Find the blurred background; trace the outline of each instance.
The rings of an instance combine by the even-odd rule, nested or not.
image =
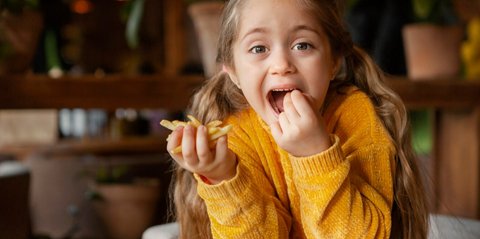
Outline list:
[[[0,0],[0,238],[140,238],[145,228],[175,220],[168,209],[171,203],[168,192],[172,174],[172,163],[165,151],[165,139],[169,132],[158,125],[161,119],[184,119],[184,111],[194,90],[217,70],[215,59],[219,20],[224,1],[110,0]],[[412,128],[412,140],[421,165],[433,213],[480,220],[480,0],[347,0],[345,4],[345,20],[355,43],[367,51],[387,74],[387,82],[406,103]]]

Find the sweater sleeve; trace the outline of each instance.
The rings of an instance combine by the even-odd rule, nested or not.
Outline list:
[[[199,196],[205,201],[209,218],[211,222],[211,231],[214,238],[243,238],[247,239],[252,238],[288,238],[291,226],[291,216],[289,212],[278,199],[271,183],[266,176],[264,171],[258,163],[257,156],[245,138],[240,137],[238,134],[229,134],[229,146],[235,153],[239,162],[237,168],[237,172],[235,177],[229,180],[216,185],[210,185],[206,184],[197,176],[198,187],[197,188]]]
[[[393,195],[391,187],[391,172],[390,163],[394,154],[389,147],[372,144],[358,149],[346,158],[343,154],[339,138],[335,136],[331,142],[335,143],[327,150],[317,155],[299,158],[291,156],[294,181],[300,196],[300,207],[301,219],[305,233],[308,238],[388,238],[390,234],[391,222],[391,203]],[[351,160],[360,160],[372,164],[370,169],[358,174],[351,166]],[[376,182],[367,182],[366,178],[372,178],[373,173]],[[381,186],[374,187],[378,185],[385,185],[386,189]],[[379,169],[381,173],[374,172]]]

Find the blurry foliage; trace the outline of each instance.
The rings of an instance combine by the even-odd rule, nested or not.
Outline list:
[[[437,24],[442,25],[450,25],[458,22],[459,20],[454,8],[452,0],[412,0],[413,14],[416,22],[421,22]]]
[[[468,79],[480,79],[480,16],[476,16],[478,17],[473,18],[468,22],[467,29],[467,40],[463,43],[461,51],[462,59],[467,80]]]
[[[11,13],[17,15],[21,13],[26,9],[38,9],[39,5],[39,0],[0,0],[0,22],[2,21],[3,15],[7,13]],[[1,39],[5,39],[5,33],[1,30],[2,28],[0,27],[0,61],[13,54],[14,52],[10,42]]]
[[[10,13],[19,14],[25,9],[37,9],[39,5],[39,4],[38,0],[1,0],[0,3],[0,10],[3,15],[4,10],[5,11],[9,11]]]

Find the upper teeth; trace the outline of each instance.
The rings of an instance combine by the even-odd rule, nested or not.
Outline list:
[[[295,88],[292,88],[288,89],[274,89],[271,91],[291,91],[295,90]]]

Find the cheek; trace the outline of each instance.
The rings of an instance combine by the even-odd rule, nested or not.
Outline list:
[[[260,94],[257,92],[259,92],[253,84],[245,83],[243,83],[242,88],[242,90],[243,94],[249,103],[250,105],[254,106],[258,105],[260,97]]]
[[[316,89],[311,93],[312,95],[315,99],[314,105],[315,109],[320,110],[323,105],[325,98],[329,88],[330,82],[330,80],[325,76],[326,77],[322,77],[321,82],[318,82],[314,88]]]

